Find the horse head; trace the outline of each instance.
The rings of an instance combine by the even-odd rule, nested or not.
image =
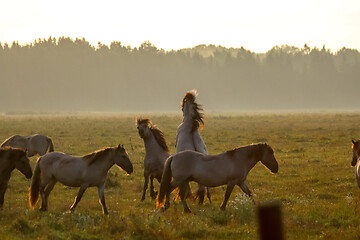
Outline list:
[[[152,125],[152,123],[150,119],[148,118],[143,118],[137,117],[136,121],[136,125],[138,130],[139,136],[143,139],[150,135],[150,129]]]
[[[124,147],[124,146],[119,144],[115,149],[116,156],[115,157],[115,162],[118,166],[124,170],[129,174],[131,174],[133,171],[133,166]]]
[[[185,94],[181,103],[181,107],[183,114],[184,118],[189,115],[192,122],[192,127],[191,132],[193,132],[204,125],[204,119],[203,121],[204,116],[203,109],[201,105],[196,102],[196,98],[198,94],[196,90],[195,89],[190,91],[189,91]]]
[[[264,146],[263,154],[262,155],[261,162],[273,173],[277,173],[278,171],[278,163],[274,155],[274,151],[273,150],[266,142],[263,146]]]
[[[30,164],[30,162],[26,154],[27,153],[26,149],[25,151],[21,149],[14,149],[13,157],[15,161],[15,168],[19,170],[20,172],[24,174],[26,178],[30,179],[32,176],[32,170]]]
[[[353,155],[351,163],[352,166],[355,166],[359,157],[360,157],[360,140],[354,141],[353,139],[352,141],[352,145]]]

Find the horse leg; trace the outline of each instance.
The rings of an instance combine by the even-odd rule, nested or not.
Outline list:
[[[198,186],[197,194],[196,194],[198,198],[199,196],[199,205],[202,205],[204,200],[205,194],[205,186],[198,184]]]
[[[250,197],[253,203],[255,203],[255,202],[252,196],[251,192],[247,186],[246,183],[246,181],[244,181],[241,183],[237,185],[242,189],[242,191]]]
[[[72,213],[75,209],[77,205],[81,199],[84,193],[87,188],[87,186],[86,185],[82,185],[80,188],[78,193],[76,197],[74,202],[70,208],[70,210]]]
[[[8,181],[4,181],[4,182],[0,184],[0,209],[4,208],[3,207],[4,201],[4,196],[8,185]]]
[[[153,180],[154,178],[152,175],[150,178],[150,195],[153,200],[156,199],[157,194],[156,193],[154,190]]]
[[[209,200],[210,204],[212,204],[211,195],[211,188],[210,187],[206,187],[207,195],[207,196]]]
[[[54,178],[52,178],[46,187],[44,191],[44,202],[46,202],[46,209],[44,210],[47,210],[47,206],[48,198],[50,193],[53,189],[55,185],[57,182],[58,181]]]
[[[234,182],[229,182],[227,186],[223,202],[222,201],[221,207],[220,205],[221,210],[225,210],[226,209],[226,205],[233,189],[236,183]]]
[[[163,211],[164,211],[170,207],[170,195],[173,190],[178,187],[179,184],[175,181],[172,181],[168,190],[165,194],[166,198],[165,203],[163,209],[162,207]]]
[[[105,203],[105,198],[104,194],[105,184],[101,185],[103,186],[98,187],[98,192],[100,200],[99,201],[102,207],[103,213],[104,215],[108,215],[109,214]]]
[[[183,205],[184,211],[186,213],[191,213],[191,211],[188,206],[186,202],[186,196],[187,198],[186,193],[188,191],[184,190],[186,189],[188,185],[189,187],[188,181],[187,181],[183,183],[180,188],[180,195],[181,201]]]
[[[41,205],[40,210],[43,211],[47,211],[47,198],[45,196],[45,189],[48,184],[50,180],[50,178],[46,177],[47,178],[43,177],[45,178],[41,179],[40,188],[39,190],[42,202]]]
[[[145,199],[146,189],[147,191],[149,179],[149,175],[144,175],[145,180],[144,183],[143,192],[141,200],[142,201],[146,200]]]

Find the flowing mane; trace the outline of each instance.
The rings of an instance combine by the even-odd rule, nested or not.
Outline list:
[[[154,126],[149,118],[144,118],[138,117],[136,120],[136,122],[137,126],[141,124],[147,124],[147,125],[151,131],[155,138],[157,142],[165,151],[169,153],[170,151],[168,145],[167,145],[164,133],[155,125]]]
[[[193,126],[191,132],[193,132],[197,130],[198,128],[203,126],[204,124],[204,119],[203,121],[204,116],[203,109],[201,105],[196,102],[197,91],[196,90],[193,90],[186,92],[181,103],[181,107],[183,112],[185,102],[186,103],[188,103],[192,104],[192,106],[194,114],[192,117],[193,122]]]
[[[3,157],[5,154],[10,153],[13,157],[13,154],[24,155],[26,155],[26,151],[24,149],[11,147],[7,146],[5,147],[1,147],[0,150],[0,157]]]
[[[242,149],[243,149],[247,150],[249,158],[258,157],[267,149],[273,153],[274,152],[272,148],[268,145],[265,143],[261,143],[259,144],[251,144],[246,146],[242,146],[226,152],[229,156],[233,156],[237,150]]]
[[[91,165],[96,161],[102,157],[109,152],[115,149],[117,147],[110,147],[95,151],[84,156],[82,157],[88,161],[88,165]]]

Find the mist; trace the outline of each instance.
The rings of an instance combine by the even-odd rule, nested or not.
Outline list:
[[[334,53],[325,47],[311,49],[305,44],[303,48],[285,45],[276,46],[264,53],[256,53],[243,48],[229,48],[211,45],[199,45],[192,48],[170,51],[160,49],[148,42],[144,42],[136,49],[114,41],[108,46],[100,43],[95,48],[84,39],[72,39],[65,37],[38,39],[31,44],[19,45],[16,41],[9,45],[0,43],[0,112],[11,113],[93,112],[166,112],[179,111],[181,98],[187,90],[197,89],[199,93],[199,100],[207,111],[323,110],[360,110],[358,89],[360,89],[360,52],[355,49],[342,48]]]

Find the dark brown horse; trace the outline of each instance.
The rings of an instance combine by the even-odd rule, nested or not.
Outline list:
[[[2,208],[4,201],[4,195],[6,191],[11,174],[12,171],[16,168],[22,173],[29,179],[32,177],[32,170],[30,166],[29,160],[26,155],[26,151],[22,149],[9,147],[2,147],[0,150],[0,208]]]

